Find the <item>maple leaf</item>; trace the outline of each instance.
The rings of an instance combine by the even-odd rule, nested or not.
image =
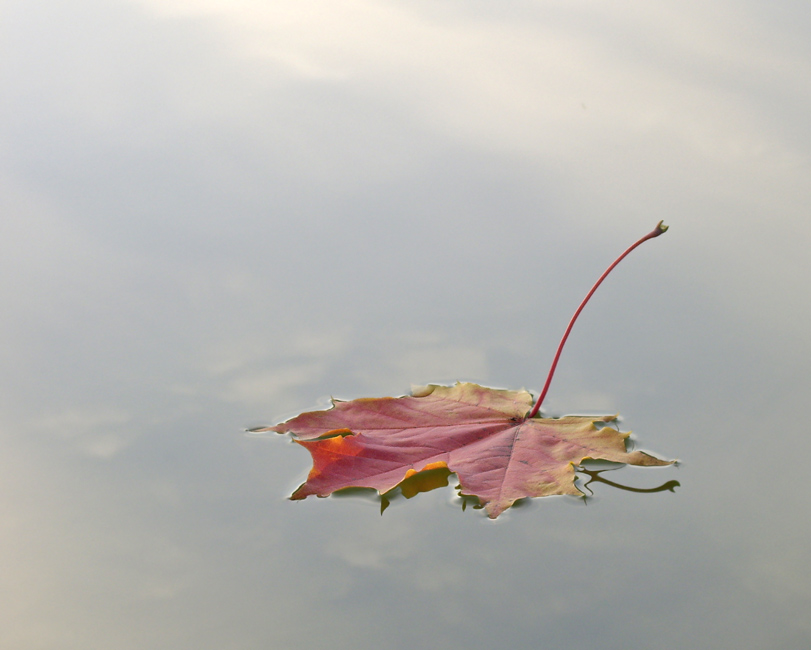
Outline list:
[[[598,427],[596,423],[614,421],[614,415],[603,418],[570,416],[554,419],[528,416],[534,401],[528,392],[491,389],[471,383],[459,383],[452,387],[431,385],[400,398],[363,398],[345,402],[336,401],[330,410],[307,412],[266,430],[294,434],[296,442],[309,450],[314,463],[307,480],[290,498],[299,500],[311,495],[326,496],[340,489],[355,487],[373,488],[383,494],[421,471],[444,467],[457,475],[463,495],[477,497],[490,517],[494,519],[518,499],[562,494],[582,495],[575,485],[575,467],[590,458],[643,466],[659,466],[671,464],[640,451],[627,452],[626,445],[628,434],[607,426]]]
[[[363,398],[345,402],[333,401],[332,409],[304,413],[273,427],[251,430],[292,433],[296,442],[309,450],[314,463],[306,482],[293,493],[291,499],[302,499],[310,495],[325,496],[346,488],[374,488],[382,495],[400,485],[405,496],[436,487],[448,478],[441,471],[419,484],[413,482],[421,473],[443,470],[457,474],[463,496],[477,497],[491,518],[495,518],[521,498],[555,495],[582,495],[575,485],[575,468],[589,458],[642,466],[658,466],[672,464],[639,451],[626,451],[627,434],[607,426],[617,416],[544,418],[539,416],[540,408],[552,380],[563,347],[582,309],[613,268],[636,247],[668,230],[660,221],[656,228],[629,247],[606,269],[576,310],[558,346],[544,386],[535,404],[529,392],[491,389],[468,382],[449,386],[430,385],[401,398]],[[675,480],[655,490],[673,488]]]

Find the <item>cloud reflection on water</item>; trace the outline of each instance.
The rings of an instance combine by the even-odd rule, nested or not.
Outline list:
[[[806,647],[811,566],[806,559],[809,493],[786,463],[811,451],[795,412],[809,401],[808,274],[810,16],[798,5],[648,3],[394,2],[113,1],[5,2],[2,33],[4,102],[0,110],[0,292],[3,297],[0,410],[0,556],[5,566],[0,645],[17,648],[269,647],[403,648],[426,644],[476,648],[596,641],[603,647]],[[497,386],[537,388],[570,312],[611,257],[661,218],[672,227],[667,236],[617,270],[578,322],[548,403],[550,411],[618,410],[651,448],[684,458],[677,493],[637,499],[618,493],[580,509],[558,501],[515,513],[497,527],[461,514],[434,492],[380,518],[368,504],[288,503],[282,499],[307,463],[276,441],[241,437],[241,428],[313,407],[325,398],[404,394],[412,383],[471,380]]]

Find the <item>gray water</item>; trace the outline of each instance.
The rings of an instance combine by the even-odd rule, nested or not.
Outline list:
[[[0,647],[25,650],[386,648],[799,648],[809,646],[811,493],[801,471],[811,445],[805,413],[811,386],[809,323],[811,11],[798,4],[646,2],[605,5],[541,2],[255,2],[170,0],[11,2],[3,4],[0,125],[0,382]],[[619,414],[640,449],[682,461],[678,468],[620,468],[607,478],[643,489],[678,480],[676,491],[640,495],[593,482],[594,498],[542,498],[490,521],[479,511],[459,508],[452,487],[394,502],[384,514],[367,498],[286,500],[309,470],[309,455],[283,437],[244,433],[339,399],[406,394],[412,384],[466,382],[538,392],[570,314],[605,266],[661,219],[671,230],[635,251],[602,286],[574,329],[544,409],[549,413]]]

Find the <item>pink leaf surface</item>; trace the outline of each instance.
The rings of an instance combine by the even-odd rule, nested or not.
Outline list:
[[[290,498],[302,499],[310,495],[326,496],[337,490],[350,487],[369,487],[385,493],[415,473],[444,466],[457,475],[463,494],[477,497],[491,518],[495,518],[519,499],[560,494],[581,495],[575,484],[575,466],[590,458],[643,466],[658,466],[671,464],[640,451],[626,452],[627,434],[607,426],[599,427],[594,423],[615,420],[614,415],[601,418],[573,416],[553,419],[528,416],[534,402],[529,392],[491,389],[470,383],[460,383],[453,386],[427,386],[406,397],[365,398],[335,403],[330,410],[307,412],[266,430],[290,434],[312,454],[313,466],[306,481]]]

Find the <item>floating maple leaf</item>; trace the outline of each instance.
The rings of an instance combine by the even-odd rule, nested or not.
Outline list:
[[[598,427],[595,422],[609,422],[616,418],[566,417],[555,419],[528,416],[534,401],[528,392],[491,389],[470,383],[460,383],[450,387],[431,385],[402,398],[368,398],[336,403],[331,410],[307,412],[267,430],[296,435],[296,441],[310,451],[314,465],[306,482],[294,492],[291,499],[302,499],[310,495],[325,496],[347,487],[368,487],[385,493],[418,472],[444,467],[457,475],[463,494],[477,497],[493,519],[519,499],[560,494],[581,495],[575,484],[575,467],[590,458],[643,466],[658,466],[670,464],[640,451],[626,452],[626,434],[606,426]]]
[[[622,259],[643,242],[666,232],[661,221],[655,229],[628,248],[602,275],[575,312],[558,347],[543,390],[533,406],[532,396],[526,391],[497,390],[470,383],[447,386],[430,385],[402,398],[365,398],[344,402],[335,401],[329,410],[303,413],[279,425],[254,430],[293,434],[295,441],[309,450],[314,463],[306,482],[293,493],[291,499],[302,499],[310,495],[325,496],[350,487],[374,488],[382,494],[420,473],[443,468],[458,475],[462,496],[476,496],[492,519],[522,498],[562,494],[581,495],[575,484],[575,468],[588,458],[642,466],[659,466],[671,464],[640,451],[626,451],[627,434],[604,425],[616,419],[615,415],[602,418],[571,416],[554,419],[539,417],[539,410],[551,382],[564,345],[576,319],[601,282]]]

